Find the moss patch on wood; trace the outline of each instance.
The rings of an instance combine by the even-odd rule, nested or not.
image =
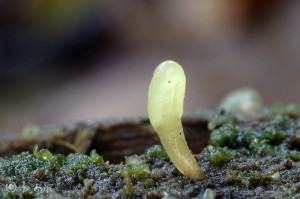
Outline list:
[[[216,198],[285,198],[300,197],[300,178],[299,174],[300,166],[300,127],[299,112],[295,111],[295,107],[280,105],[275,111],[264,109],[264,114],[269,117],[259,117],[246,121],[239,118],[222,123],[211,133],[211,144],[204,148],[201,153],[195,155],[197,162],[201,165],[206,176],[205,180],[193,181],[182,175],[174,166],[167,156],[163,148],[159,145],[154,146],[141,155],[135,155],[124,157],[124,163],[113,164],[102,158],[100,153],[92,150],[88,156],[81,153],[71,153],[67,155],[58,154],[45,149],[34,148],[33,152],[25,152],[9,157],[0,157],[0,198],[33,198],[38,197],[42,198],[57,197],[84,198],[162,198],[166,196],[177,198],[185,198],[202,197],[208,190],[214,194]]]

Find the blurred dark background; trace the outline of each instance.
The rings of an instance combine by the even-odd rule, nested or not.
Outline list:
[[[49,1],[33,0],[1,0],[0,8],[0,129],[18,130],[27,123],[43,124],[81,120],[92,118],[96,119],[140,115],[146,115],[147,91],[154,68],[161,62],[167,59],[172,59],[182,64],[185,70],[187,78],[186,111],[191,111],[199,107],[214,107],[228,91],[245,86],[251,86],[261,93],[267,105],[276,102],[299,102],[300,94],[298,87],[300,80],[300,1],[260,0],[224,0],[192,1],[168,0],[164,1],[134,0],[115,1],[95,0],[53,0]]]

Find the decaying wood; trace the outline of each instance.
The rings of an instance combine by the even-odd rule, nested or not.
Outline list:
[[[139,117],[141,118],[135,118],[119,120],[89,121],[65,124],[59,125],[43,126],[37,135],[30,136],[19,133],[1,135],[0,140],[0,156],[10,156],[14,154],[18,154],[24,151],[31,151],[34,145],[38,144],[40,148],[47,148],[54,153],[68,154],[76,152],[87,153],[92,149],[96,149],[105,159],[116,163],[124,160],[124,156],[143,153],[145,149],[155,144],[159,144],[160,142],[158,137],[151,126],[147,118]],[[188,143],[193,153],[199,153],[203,147],[208,144],[209,136],[209,132],[207,128],[208,119],[204,117],[196,115],[194,115],[183,118],[183,125]]]

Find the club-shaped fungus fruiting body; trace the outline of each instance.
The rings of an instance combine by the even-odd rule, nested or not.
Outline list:
[[[154,129],[160,138],[162,144],[171,160],[182,174],[193,180],[203,179],[205,177],[198,164],[195,158],[192,154],[187,144],[184,134],[181,119],[183,112],[186,79],[182,67],[177,63],[173,61],[165,61],[158,66],[155,70],[148,91],[148,115],[151,123]]]

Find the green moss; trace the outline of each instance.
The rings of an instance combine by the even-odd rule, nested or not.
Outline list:
[[[0,165],[0,176],[5,177],[7,176],[9,180],[16,180],[18,183],[21,182],[22,178],[25,178],[26,176],[30,176],[35,169],[40,168],[46,168],[47,165],[44,165],[44,161],[35,157],[27,152],[25,152],[18,155],[13,156],[9,161],[3,161]]]
[[[285,116],[283,117],[279,116],[276,117],[267,125],[260,127],[260,129],[254,128],[244,128],[238,125],[228,124],[217,129],[212,132],[211,137],[211,142],[213,146],[217,146],[222,147],[226,146],[230,148],[235,148],[244,147],[249,148],[256,153],[265,152],[269,154],[272,154],[274,150],[272,148],[269,144],[273,145],[277,145],[281,143],[286,137],[285,130],[289,129],[294,130],[296,126],[294,121],[289,118]],[[254,148],[259,147],[256,149]],[[300,132],[299,135],[300,138]]]
[[[296,161],[300,161],[300,152],[295,150],[293,150],[289,151],[287,154],[286,152],[286,157],[290,157],[292,160]]]
[[[276,143],[280,143],[285,137],[285,132],[279,129],[277,129],[273,127],[269,127],[267,128],[262,132],[261,139],[266,140],[270,141],[268,142]]]
[[[89,156],[78,153],[66,156],[59,154],[52,154],[49,150],[45,149],[38,150],[38,146],[36,145],[33,150],[33,154],[26,152],[13,156],[10,158],[1,158],[0,165],[0,182],[6,184],[5,192],[0,196],[6,198],[17,198],[36,197],[41,195],[40,190],[35,188],[35,186],[29,186],[36,183],[50,180],[49,183],[54,185],[56,191],[69,190],[81,183],[83,183],[86,178],[101,174],[103,172],[107,171],[103,158],[97,154],[95,150],[92,150]],[[37,187],[41,187],[44,189],[52,189],[41,184]]]
[[[39,149],[35,146],[32,154],[27,152],[7,158],[0,158],[0,198],[48,198],[57,194],[61,197],[76,198],[130,198],[163,198],[167,193],[178,194],[179,198],[191,198],[202,197],[205,189],[212,189],[218,198],[237,198],[241,196],[259,198],[296,198],[300,195],[299,190],[300,132],[300,126],[299,119],[291,115],[278,115],[279,110],[274,116],[275,111],[267,110],[268,117],[263,120],[252,120],[245,122],[226,122],[213,131],[211,135],[211,145],[203,149],[202,153],[195,155],[206,176],[204,180],[194,182],[183,176],[174,166],[161,145],[156,145],[145,151],[145,155],[135,155],[126,157],[125,162],[117,165],[104,162],[103,158],[93,150],[87,155],[76,153],[65,156],[60,154],[53,154],[47,149]],[[40,194],[35,190],[35,186],[53,189],[51,194]],[[133,186],[126,185],[125,178],[122,174],[123,170],[128,172],[127,178]]]
[[[38,145],[35,145],[33,149],[33,154],[38,158],[45,160],[47,160],[52,157],[53,154],[49,151],[50,150],[44,149],[38,150]]]
[[[129,173],[134,179],[139,180],[148,178],[150,173],[150,169],[148,164],[146,163],[146,159],[145,159],[141,156],[134,155],[130,156],[126,156],[125,159],[125,163],[127,166]]]
[[[255,128],[251,127],[252,128],[244,127],[241,125],[227,124],[213,131],[211,135],[211,144],[215,147],[227,147],[231,149],[235,149],[242,148],[248,149],[253,155],[257,155],[261,156],[270,155],[280,154],[295,161],[300,161],[300,152],[292,149],[298,148],[300,144],[300,128],[295,121],[295,120],[288,116],[284,115],[277,115],[269,122],[263,123]],[[213,156],[207,160],[214,163],[216,157],[217,161],[219,156]]]
[[[71,154],[67,156],[66,161],[66,163],[65,164],[69,167],[67,168],[73,169],[77,169],[75,170],[82,169],[87,169],[88,166],[91,162],[92,164],[91,158],[89,156],[78,153],[74,153],[76,154]]]
[[[155,145],[149,148],[145,151],[145,156],[149,159],[154,157],[159,156],[167,157],[167,154],[163,147],[160,145]]]
[[[145,165],[137,165],[129,167],[129,173],[135,178],[133,179],[139,180],[146,179],[148,178],[150,174],[150,170],[149,165],[143,164]]]
[[[208,128],[209,130],[213,130],[219,127],[230,123],[231,124],[237,124],[240,120],[243,121],[247,121],[252,120],[258,118],[272,118],[275,116],[279,117],[276,119],[282,118],[286,116],[294,118],[300,116],[300,104],[283,104],[277,103],[270,108],[264,107],[259,108],[261,109],[252,110],[254,111],[250,114],[243,114],[237,111],[232,110],[230,109],[225,111],[224,109],[220,108],[213,114],[212,118],[209,122],[208,124]]]
[[[298,128],[295,132],[295,140],[297,144],[300,144],[300,131]],[[0,159],[0,161],[1,161],[1,160]]]
[[[295,122],[290,116],[282,115],[276,115],[272,121],[271,123],[274,128],[284,129],[291,128],[295,128],[297,126]]]
[[[225,147],[225,148],[209,146],[205,148],[204,151],[203,151],[206,156],[208,156],[208,161],[213,164],[220,165],[231,160],[231,150]]]
[[[8,191],[4,193],[4,197],[11,197],[13,198],[17,196],[27,197],[31,197],[36,196],[38,190],[26,183],[30,180],[34,182],[38,180],[49,179],[53,174],[59,170],[61,166],[63,161],[61,160],[62,156],[58,155],[52,156],[46,160],[28,153],[29,152],[25,152],[8,159],[3,159],[0,165],[0,176],[2,182],[8,183],[6,186],[11,188],[5,190]]]
[[[250,150],[255,154],[264,155],[269,154],[267,155],[271,155],[275,153],[275,150],[273,146],[268,144],[268,141],[266,140],[259,141],[259,140],[255,138],[251,144],[249,146]]]
[[[97,154],[96,151],[97,150],[93,150],[90,152],[90,156],[89,156],[92,162],[95,163],[103,164],[104,162],[104,161],[103,157]]]
[[[216,130],[211,134],[211,141],[212,145],[222,147],[222,146],[235,147],[238,145],[237,138],[238,140],[238,130],[235,125],[231,124],[229,124]]]

